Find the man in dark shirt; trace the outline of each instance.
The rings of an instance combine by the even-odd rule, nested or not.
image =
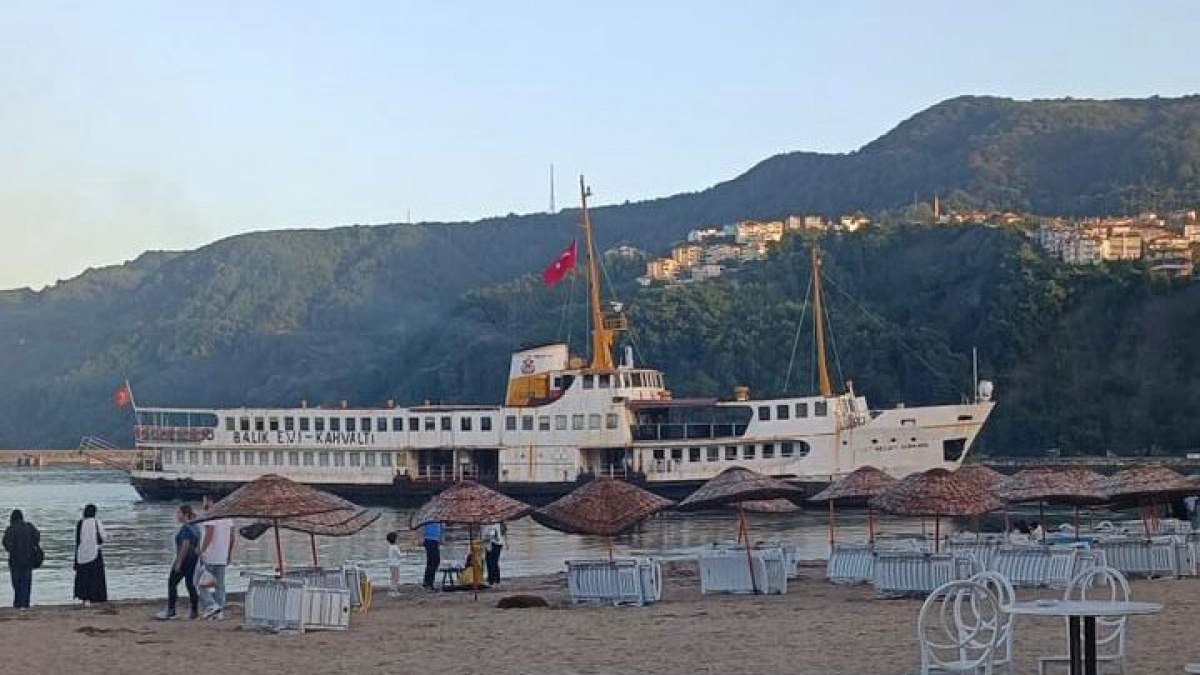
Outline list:
[[[32,579],[32,572],[41,563],[35,559],[40,546],[40,533],[32,524],[26,522],[20,510],[13,510],[10,519],[10,524],[3,534],[2,545],[8,555],[8,563],[14,594],[14,607],[24,612],[30,607]]]

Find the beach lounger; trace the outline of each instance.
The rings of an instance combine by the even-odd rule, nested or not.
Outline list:
[[[872,578],[875,558],[873,548],[866,544],[833,544],[827,567],[826,579],[835,584],[853,584],[870,582]]]
[[[1097,542],[1095,548],[1104,552],[1110,566],[1127,576],[1157,577],[1168,576],[1179,576],[1181,571],[1175,541],[1167,536],[1150,540],[1130,538],[1108,538]]]
[[[1065,548],[1051,548],[1045,570],[1045,585],[1051,588],[1060,589],[1066,588],[1076,575],[1076,562],[1078,555],[1078,550],[1072,546]]]
[[[997,551],[993,560],[993,569],[1008,579],[1014,587],[1040,587],[1046,584],[1050,555],[1048,548],[1040,546],[1004,546]]]
[[[244,624],[247,629],[256,630],[267,630],[273,632],[303,632],[305,615],[305,584],[297,579],[283,579],[252,577],[249,581],[244,603]]]
[[[661,566],[657,560],[643,558],[639,559],[595,560],[579,560],[567,561],[567,572],[568,590],[572,603],[593,602],[617,605],[643,605],[660,601],[662,592],[662,581]]]
[[[702,594],[721,593],[752,593],[756,590],[763,594],[782,594],[787,592],[787,573],[782,553],[778,549],[752,550],[749,562],[743,549],[702,552],[698,557]],[[750,575],[750,564],[755,571],[753,581]]]

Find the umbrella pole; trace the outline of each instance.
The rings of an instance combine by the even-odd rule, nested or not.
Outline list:
[[[613,552],[613,546],[612,535],[607,535],[606,538],[608,556],[609,562],[613,561],[614,557]]]
[[[1004,540],[1006,544],[1010,541],[1009,534],[1011,529],[1010,524],[1010,516],[1006,503],[1004,507]]]
[[[1079,510],[1079,506],[1076,504],[1074,507],[1074,526],[1075,540],[1078,541],[1080,537]]]
[[[315,534],[310,533],[310,542],[312,558],[313,566],[315,567],[319,567],[318,555],[317,548],[315,541]]]
[[[481,573],[479,557],[474,548],[474,525],[468,525],[468,539],[469,537],[468,549],[470,553],[473,575],[472,585],[473,593],[473,600],[477,602],[478,598],[479,580]]]
[[[830,549],[832,550],[835,539],[834,510],[834,504],[831,498],[828,503],[828,526]]]
[[[278,519],[273,519],[273,526],[277,559],[278,575],[282,578],[285,572],[284,560],[282,550]]]
[[[873,512],[873,508],[868,501],[868,544],[873,546],[875,542],[875,534]]]
[[[939,552],[940,542],[940,516],[935,515],[935,548],[934,552],[935,554]]]
[[[741,536],[744,536],[744,543],[752,589],[754,594],[758,594],[758,590],[754,572],[753,561],[748,533],[748,528],[744,511],[741,501],[738,503],[739,527]]]
[[[1044,512],[1044,502],[1039,500],[1039,526],[1042,531],[1042,535],[1041,540],[1044,542],[1047,529]]]

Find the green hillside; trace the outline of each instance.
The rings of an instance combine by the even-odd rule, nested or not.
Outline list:
[[[491,400],[499,397],[508,347],[583,331],[578,320],[563,320],[561,294],[548,296],[525,274],[540,269],[577,231],[577,212],[516,216],[473,223],[397,225],[246,234],[183,253],[149,253],[122,266],[93,270],[41,292],[0,291],[0,446],[71,446],[85,433],[129,443],[129,420],[112,408],[110,394],[123,377],[131,378],[140,405],[284,404],[296,401]],[[1074,277],[1039,260],[1015,234],[983,229],[875,232],[829,241],[832,315],[844,371],[877,404],[954,399],[968,390],[968,349],[977,344],[1004,401],[984,441],[998,450],[1015,452],[1057,445],[1091,451],[1103,444],[1181,448],[1197,444],[1187,424],[1158,425],[1196,406],[1185,328],[1197,310],[1193,289],[1159,288],[1130,271]],[[931,107],[856,152],[842,155],[790,154],[770,158],[742,176],[701,192],[594,210],[602,249],[621,241],[659,252],[700,224],[803,213],[879,212],[936,194],[963,205],[1073,214],[1120,212],[1200,203],[1200,97],[1167,100],[1017,102],[992,98],[959,98]],[[737,382],[766,393],[782,389],[807,262],[794,250],[730,280],[678,289],[634,289],[635,269],[612,270],[619,293],[632,303],[640,354],[666,369],[679,393],[724,391]],[[788,388],[808,382],[797,371]]]

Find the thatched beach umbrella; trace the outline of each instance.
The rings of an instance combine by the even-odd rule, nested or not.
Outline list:
[[[319,565],[315,536],[345,537],[357,534],[380,518],[380,513],[364,509],[335,511],[303,517],[278,520],[280,528],[310,535],[313,566]],[[275,525],[269,521],[258,521],[239,529],[242,536],[250,540],[255,540]]]
[[[1045,466],[1021,470],[1004,480],[994,488],[993,492],[1008,503],[1038,502],[1040,519],[1045,532],[1044,504],[1061,504],[1074,506],[1074,535],[1079,536],[1078,508],[1082,505],[1100,504],[1106,501],[1102,475],[1082,467],[1073,467],[1061,470]],[[1006,534],[1008,529],[1006,521]]]
[[[895,483],[896,479],[881,470],[871,466],[863,466],[853,471],[838,481],[831,484],[808,500],[817,503],[824,502],[828,504],[829,541],[832,547],[835,539],[835,524],[834,507],[835,503],[853,503],[866,502],[868,513],[868,542],[874,544],[874,526],[873,509],[870,500],[884,492]]]
[[[935,552],[940,549],[940,516],[976,516],[1002,507],[1004,502],[991,493],[978,487],[975,483],[947,470],[938,468],[905,477],[873,501],[874,505],[882,510],[899,515],[916,516],[931,516],[935,518]]]
[[[985,490],[992,490],[1000,483],[1006,479],[1005,475],[982,464],[968,464],[957,469],[955,473],[961,478],[965,479],[975,484]]]
[[[959,477],[972,482],[982,489],[990,491],[994,490],[996,486],[1007,477],[1003,474],[982,464],[968,464],[960,467],[955,471]],[[977,515],[974,519],[974,525],[977,537],[980,530],[980,520]]]
[[[1142,519],[1147,537],[1151,534],[1150,520],[1153,516],[1152,509],[1159,499],[1199,494],[1200,488],[1190,479],[1162,464],[1156,463],[1141,463],[1121,470],[1107,479],[1104,485],[1106,495],[1110,501],[1118,503],[1136,503],[1141,507]]]
[[[280,574],[285,571],[280,535],[280,521],[295,518],[310,517],[332,512],[345,511],[354,512],[360,510],[353,503],[331,494],[275,474],[267,474],[242,486],[217,503],[195,522],[201,522],[227,518],[247,518],[270,521],[274,528],[277,561]]]
[[[612,538],[675,503],[627,482],[609,478],[599,478],[585,484],[546,506],[532,512],[531,516],[539,524],[561,532],[605,537],[608,543],[609,560],[613,559]]]
[[[700,510],[733,504],[738,506],[739,540],[744,542],[747,560],[750,570],[752,590],[757,594],[757,584],[754,574],[750,542],[743,504],[749,501],[758,501],[784,498],[797,499],[802,496],[802,489],[785,482],[742,467],[732,467],[725,470],[704,484],[677,506],[681,510]]]
[[[433,522],[468,525],[468,551],[474,552],[474,528],[487,524],[504,522],[519,519],[529,514],[534,509],[528,505],[472,481],[462,481],[452,485],[433,497],[410,517],[410,529],[416,529]],[[473,566],[475,570],[476,590],[481,573],[481,561],[473,555]]]

